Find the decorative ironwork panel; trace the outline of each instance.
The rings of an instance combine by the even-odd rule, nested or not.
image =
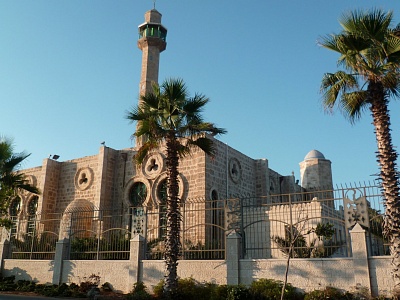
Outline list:
[[[349,189],[344,191],[343,201],[344,207],[344,212],[346,228],[349,228],[353,226],[357,223],[367,228],[371,227],[369,223],[368,208],[368,204],[365,196],[360,189],[352,188],[354,189]]]

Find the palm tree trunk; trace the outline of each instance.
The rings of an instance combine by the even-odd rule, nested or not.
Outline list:
[[[180,239],[180,224],[181,218],[179,202],[178,169],[179,163],[178,150],[179,144],[173,132],[169,132],[166,143],[167,147],[167,155],[166,162],[168,183],[167,186],[168,191],[167,202],[167,210],[166,214],[167,222],[167,227],[165,243],[165,254],[166,270],[164,291],[169,295],[177,289],[178,280],[177,271],[178,259],[180,255],[181,246]]]
[[[400,299],[400,211],[400,205],[399,186],[396,163],[397,155],[393,147],[390,130],[390,118],[386,100],[383,91],[381,84],[370,84],[369,89],[372,98],[371,109],[378,148],[377,158],[380,168],[380,178],[382,181],[382,189],[385,201],[384,235],[389,239],[392,262],[392,273],[394,281],[394,287],[392,292],[394,299]]]

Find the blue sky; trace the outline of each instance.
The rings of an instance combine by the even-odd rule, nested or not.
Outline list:
[[[378,171],[375,155],[376,146],[371,117],[366,113],[361,121],[352,126],[338,111],[333,116],[323,113],[319,88],[323,73],[336,71],[337,55],[317,46],[317,39],[322,35],[340,32],[338,19],[342,13],[349,10],[375,7],[394,11],[394,22],[400,23],[400,1],[312,0],[301,1],[283,0],[248,0],[244,1],[210,0],[195,1],[185,0],[158,0],[155,7],[163,14],[162,22],[168,28],[167,49],[161,55],[159,78],[182,77],[192,93],[200,92],[210,97],[211,101],[204,113],[205,118],[228,130],[228,134],[220,137],[222,141],[253,158],[267,158],[271,168],[284,175],[294,174],[299,179],[299,164],[310,150],[317,149],[331,160],[335,184],[344,184],[371,180]],[[125,111],[137,103],[141,61],[141,52],[137,47],[137,26],[144,21],[144,13],[153,7],[152,0],[67,0],[0,0],[0,97],[1,105],[0,134],[14,138],[16,150],[32,153],[23,168],[38,166],[51,154],[59,154],[61,161],[97,154],[102,141],[115,150],[134,146],[130,137],[135,127],[124,119]],[[400,145],[400,108],[398,100],[390,103],[394,147]]]

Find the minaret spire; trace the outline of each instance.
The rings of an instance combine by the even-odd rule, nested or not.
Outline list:
[[[161,23],[161,19],[162,15],[155,9],[156,0],[153,0],[154,5],[154,9],[150,10],[145,13],[145,22],[138,26],[139,32],[138,48],[142,51],[142,61],[141,76],[139,88],[139,94],[142,95],[153,91],[152,86],[153,83],[158,83],[159,63],[160,53],[166,49],[166,42],[167,30]],[[140,141],[136,140],[136,146],[140,147]]]

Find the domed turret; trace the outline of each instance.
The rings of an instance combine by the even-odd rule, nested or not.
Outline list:
[[[333,189],[332,175],[331,166],[331,161],[326,159],[324,155],[319,151],[314,149],[307,154],[302,162],[300,162],[300,166],[301,186],[307,190],[324,189]]]

